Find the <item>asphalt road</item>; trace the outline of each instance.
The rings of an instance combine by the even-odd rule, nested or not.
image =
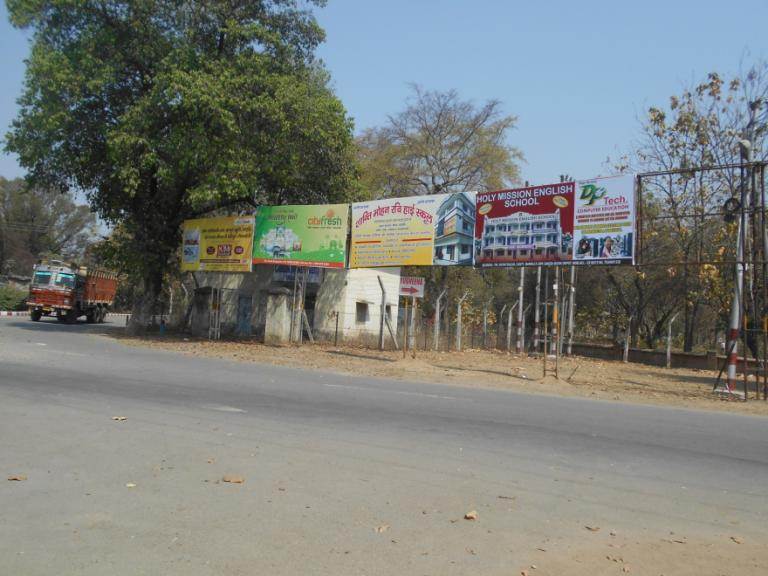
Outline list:
[[[25,318],[0,318],[0,574],[467,574],[621,574],[768,574],[768,418],[393,381],[186,356],[123,344],[107,335],[122,330],[118,324],[68,326],[48,321],[34,323]],[[243,476],[243,484],[221,482],[226,474]],[[28,477],[21,482],[4,480],[14,474]],[[464,520],[468,511],[477,511],[477,520]]]

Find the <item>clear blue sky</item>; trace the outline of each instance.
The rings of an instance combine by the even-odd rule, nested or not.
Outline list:
[[[768,57],[768,3],[764,0],[730,2],[666,0],[631,3],[612,1],[513,2],[508,0],[331,0],[317,15],[327,34],[327,42],[319,52],[333,75],[335,88],[359,129],[383,124],[387,116],[402,109],[412,82],[429,89],[456,89],[462,97],[480,102],[493,98],[502,101],[505,112],[518,116],[519,123],[509,142],[524,151],[523,178],[539,184],[555,180],[561,172],[584,178],[606,172],[603,161],[628,149],[637,134],[637,116],[650,105],[665,105],[669,96],[713,70],[729,74],[759,58]],[[9,27],[4,2],[0,2],[0,127],[7,127],[17,111],[15,101],[21,90],[23,60],[29,48],[24,35]],[[0,154],[0,175],[12,177],[24,174],[14,158]]]

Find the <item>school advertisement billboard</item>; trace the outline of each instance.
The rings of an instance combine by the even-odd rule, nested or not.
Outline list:
[[[287,265],[335,268],[345,267],[349,204],[335,204],[333,205],[301,205],[267,206],[260,207],[256,212],[252,258],[254,264],[283,264]]]
[[[478,194],[476,202],[475,261],[479,267],[574,264],[632,264],[634,260],[634,239],[635,209],[634,176],[622,176],[535,186]]]
[[[352,226],[349,268],[432,265],[473,265],[473,257],[475,206],[475,194],[467,192],[409,197],[356,203],[352,205]]]
[[[182,252],[181,271],[248,272],[252,271],[251,256],[254,226],[254,216],[236,216],[186,220],[182,226]]]

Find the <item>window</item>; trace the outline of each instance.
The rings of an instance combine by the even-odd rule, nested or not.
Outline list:
[[[33,283],[37,285],[48,285],[52,276],[51,272],[43,271],[39,271],[35,273]]]
[[[462,226],[463,230],[468,232],[472,230],[472,226],[470,222],[465,220],[464,220],[462,224]]]
[[[369,308],[368,303],[364,302],[356,302],[356,323],[367,323],[369,319]]]
[[[68,288],[73,288],[75,283],[75,278],[74,274],[66,273],[59,273],[56,278],[55,285],[58,286]]]
[[[470,246],[465,244],[464,244],[462,245],[461,246],[461,255],[468,255],[470,252]]]
[[[452,245],[451,245],[447,247],[447,255],[448,253],[447,259],[449,260],[453,260],[454,258],[454,248],[456,248]]]

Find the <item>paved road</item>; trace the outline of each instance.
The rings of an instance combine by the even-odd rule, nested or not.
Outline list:
[[[72,326],[5,317],[0,320],[0,474],[26,474],[27,481],[0,483],[0,574],[466,574],[534,574],[639,574],[766,574],[768,567],[768,419],[725,414],[392,381],[186,356],[124,345],[107,334],[119,334],[122,323]],[[224,474],[242,475],[244,484],[221,483]],[[477,521],[462,519],[469,510],[477,510]]]

